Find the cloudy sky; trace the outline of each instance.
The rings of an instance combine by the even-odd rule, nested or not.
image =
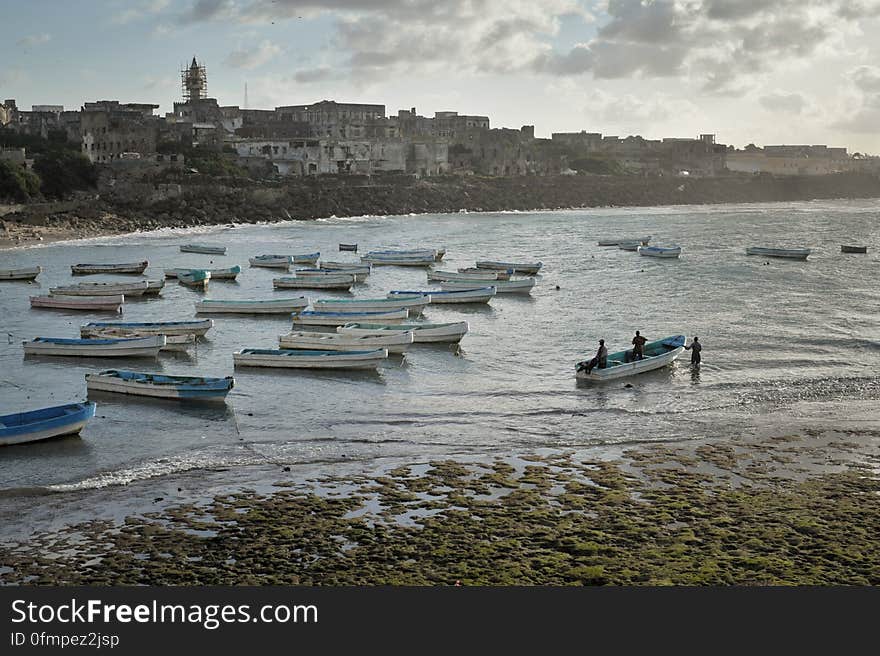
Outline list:
[[[207,66],[209,94],[222,104],[243,105],[245,82],[251,109],[326,100],[385,104],[389,113],[415,106],[421,115],[447,110],[490,116],[493,127],[535,124],[537,135],[580,130],[653,138],[716,133],[720,142],[733,144],[824,143],[880,155],[880,0],[78,0],[74,3],[55,0],[2,1],[0,98],[16,98],[21,106],[60,104],[77,109],[84,101],[100,99],[159,103],[163,113],[180,97],[178,70],[194,55]]]

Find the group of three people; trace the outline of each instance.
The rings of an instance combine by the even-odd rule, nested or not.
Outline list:
[[[588,362],[584,368],[587,374],[590,374],[593,368],[597,367],[601,369],[607,368],[607,362],[608,352],[603,339],[599,339],[599,347],[595,356]],[[644,358],[644,348],[647,341],[645,337],[637,330],[632,341],[633,346],[633,350],[625,354],[626,362],[632,361],[641,360]],[[684,345],[684,349],[692,351],[691,360],[691,365],[699,365],[701,361],[701,352],[702,346],[697,336],[694,336],[691,346]]]

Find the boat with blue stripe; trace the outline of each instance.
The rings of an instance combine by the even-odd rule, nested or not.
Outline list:
[[[0,445],[19,444],[43,440],[59,436],[79,434],[86,424],[95,414],[96,404],[92,402],[83,402],[43,408],[35,410],[0,416]]]
[[[85,375],[88,391],[111,392],[160,398],[188,400],[223,400],[234,386],[234,378],[230,376],[219,378],[168,375],[112,369]]]
[[[588,374],[587,370],[587,360],[580,362],[576,364],[576,379],[601,382],[639,374],[661,368],[674,362],[684,350],[686,339],[684,335],[675,335],[659,340],[646,343],[643,348],[644,357],[639,360],[634,359],[632,348],[607,355],[607,363],[605,368],[594,367]]]
[[[233,358],[235,365],[262,367],[319,369],[376,369],[388,356],[388,350],[384,348],[354,351],[326,350],[243,349],[234,353]]]
[[[388,298],[394,298],[399,296],[416,295],[420,295],[429,299],[430,304],[451,304],[474,303],[487,303],[497,294],[497,288],[494,286],[475,286],[469,289],[440,291],[436,290],[393,290],[388,293]]]

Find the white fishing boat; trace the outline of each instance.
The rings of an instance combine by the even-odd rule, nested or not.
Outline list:
[[[185,286],[205,291],[211,278],[211,273],[207,270],[192,269],[187,271],[179,273],[177,277],[178,282]]]
[[[495,286],[484,286],[468,289],[452,291],[424,290],[417,291],[397,290],[389,292],[388,297],[393,298],[402,297],[415,294],[424,296],[429,299],[431,304],[486,304],[497,294]]]
[[[234,386],[234,378],[230,376],[219,378],[165,375],[159,374],[118,370],[106,370],[96,373],[85,374],[86,385],[89,392],[108,392],[167,399],[190,400],[223,400]]]
[[[482,269],[475,267],[468,267],[464,268],[459,268],[456,273],[476,277],[487,277],[499,280],[509,280],[513,271],[511,270],[504,271],[498,270]],[[449,274],[453,272],[444,272],[443,273]]]
[[[337,328],[337,332],[341,334],[372,336],[388,335],[392,333],[413,332],[414,343],[458,343],[470,329],[467,321],[460,322],[440,323],[405,323],[397,324],[358,322],[348,323]]]
[[[210,269],[203,269],[211,274],[210,278],[212,281],[219,280],[235,280],[237,276],[241,271],[241,267],[237,265],[228,268]],[[164,270],[165,278],[177,278],[180,273],[185,273],[191,270],[190,268],[173,268]]]
[[[96,404],[91,402],[68,404],[9,414],[0,416],[0,446],[28,443],[62,436],[79,434],[86,424],[95,414]]]
[[[294,272],[296,277],[302,278],[311,277],[336,276],[343,275],[353,275],[355,282],[364,282],[371,273],[370,267],[361,267],[357,269],[352,268],[344,271],[333,269],[316,268],[304,269],[296,269]]]
[[[212,319],[204,319],[202,320],[153,322],[92,322],[81,327],[80,331],[82,337],[94,336],[90,332],[102,330],[112,330],[129,331],[144,334],[163,334],[167,336],[188,335],[203,336],[213,327],[214,323]]]
[[[80,335],[84,338],[132,338],[152,336],[156,333],[147,333],[128,330],[112,329],[108,328],[100,329],[85,330],[81,328]],[[193,334],[184,334],[180,335],[165,335],[166,342],[161,350],[175,352],[185,351],[189,347],[195,344],[197,337]]]
[[[659,258],[678,258],[680,255],[682,250],[680,246],[671,246],[667,247],[657,246],[639,246],[637,249],[640,255],[645,256]]]
[[[33,280],[42,272],[42,268],[40,266],[31,267],[14,269],[0,269],[0,281],[28,281]]]
[[[297,254],[291,255],[291,260],[293,264],[307,264],[316,265],[320,258],[320,252],[313,252],[315,253],[303,254]]]
[[[513,279],[506,281],[497,280],[490,284],[495,288],[497,294],[517,293],[520,294],[529,294],[536,283],[535,278],[527,277],[528,278]],[[474,289],[474,281],[440,281],[440,286],[443,291],[455,291],[470,290]],[[485,286],[484,282],[481,286]]]
[[[637,241],[631,241],[629,242],[621,242],[618,244],[618,248],[625,251],[636,252],[641,247],[641,243]]]
[[[53,296],[115,296],[122,295],[128,297],[141,296],[145,293],[149,286],[148,281],[138,281],[130,283],[81,283],[74,285],[49,288],[49,294]]]
[[[279,337],[279,348],[286,349],[335,350],[339,351],[366,350],[384,348],[390,353],[402,353],[409,349],[414,340],[413,331],[395,331],[394,333],[383,335],[353,335],[338,333],[316,332],[292,332]]]
[[[389,308],[405,308],[409,310],[410,316],[420,316],[425,308],[431,301],[431,297],[420,294],[411,294],[407,295],[397,295],[393,297],[379,298],[329,299],[318,299],[313,302],[314,309],[320,311],[341,312],[385,311]]]
[[[157,357],[159,352],[166,345],[166,337],[162,335],[152,335],[147,337],[125,338],[89,338],[81,339],[38,337],[22,343],[26,355],[68,356],[89,357]]]
[[[263,300],[205,300],[195,303],[196,313],[220,313],[243,314],[288,314],[298,311],[310,305],[310,299],[304,296],[294,298]]]
[[[206,254],[221,255],[225,255],[226,251],[226,247],[212,246],[201,244],[186,244],[179,247],[181,252]]]
[[[362,351],[260,349],[243,349],[232,354],[235,366],[241,365],[259,367],[296,368],[319,369],[376,369],[388,356],[388,351],[384,349],[375,349]]]
[[[251,267],[277,268],[284,269],[288,269],[292,263],[292,258],[288,255],[260,255],[248,259]]]
[[[165,280],[164,279],[147,280],[148,285],[145,291],[144,290],[144,295],[158,296],[165,285]]]
[[[531,275],[537,274],[543,266],[543,262],[510,262],[488,261],[476,261],[476,268],[483,269],[509,271],[522,274]]]
[[[318,276],[306,277],[285,277],[273,279],[273,287],[277,289],[318,289],[341,290],[349,290],[355,282],[355,276],[351,274],[344,274],[340,273],[339,275]]]
[[[361,272],[365,270],[369,273],[373,270],[369,263],[355,262],[343,262],[321,261],[321,269],[326,270],[348,272],[356,271]]]
[[[671,364],[684,350],[685,338],[682,334],[665,338],[661,340],[646,343],[644,347],[644,358],[640,360],[632,360],[632,349],[621,351],[608,355],[606,368],[594,367],[588,375],[586,370],[587,360],[577,363],[576,368],[576,379],[601,382],[635,375],[658,369]]]
[[[780,248],[758,247],[748,247],[746,250],[747,255],[755,255],[767,257],[784,258],[790,259],[805,260],[811,253],[811,249],[807,248]]]
[[[121,312],[124,304],[124,295],[104,296],[59,296],[30,296],[31,307],[72,310],[110,312]]]
[[[294,327],[301,326],[340,326],[351,322],[372,321],[387,323],[401,323],[408,318],[408,310],[404,308],[382,311],[348,312],[303,311],[293,315],[292,323]]]
[[[71,270],[74,275],[103,274],[142,274],[148,266],[148,261],[143,261],[132,263],[89,264],[88,263],[71,265]]]
[[[510,280],[510,275],[505,272],[496,272],[486,269],[482,269],[475,273],[467,273],[440,271],[430,271],[426,272],[428,281],[434,282],[453,281],[465,281],[475,283],[478,287],[483,284],[488,285],[497,280]]]
[[[618,246],[623,243],[636,243],[642,246],[647,246],[651,239],[651,235],[641,237],[619,238],[600,240],[597,242],[599,246]]]
[[[379,253],[370,252],[361,258],[362,262],[369,263],[376,266],[410,266],[427,267],[432,265],[435,261],[434,255],[430,252],[422,254],[401,254]]]

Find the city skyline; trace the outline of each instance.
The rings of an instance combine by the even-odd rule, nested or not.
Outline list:
[[[414,106],[425,117],[446,110],[489,116],[494,127],[534,124],[538,136],[582,130],[650,138],[715,133],[722,144],[825,143],[868,153],[880,153],[880,68],[876,67],[879,2],[868,1],[642,0],[515,2],[459,0],[441,4],[414,0],[305,0],[301,2],[249,0],[90,2],[70,6],[39,0],[21,7],[0,26],[0,36],[9,46],[0,84],[2,98],[16,98],[21,107],[60,103],[72,110],[97,99],[158,103],[163,114],[180,98],[179,70],[194,55],[208,67],[208,94],[224,105],[243,105],[247,83],[250,109],[309,103],[323,100],[385,104],[389,115]]]

